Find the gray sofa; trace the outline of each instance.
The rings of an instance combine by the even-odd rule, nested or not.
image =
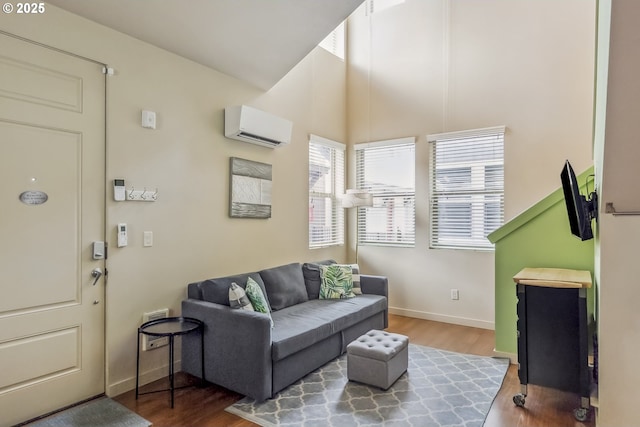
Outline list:
[[[208,381],[260,401],[268,398],[309,373],[344,353],[349,343],[371,329],[383,329],[388,326],[387,307],[388,286],[387,277],[360,275],[361,295],[347,299],[318,299],[320,284],[319,264],[328,264],[334,261],[325,261],[318,263],[294,263],[255,272],[206,280],[188,285],[188,298],[182,302],[182,315],[204,321],[204,378]],[[230,308],[228,298],[229,287],[233,281],[244,288],[248,277],[253,278],[263,290],[272,310],[273,328],[267,314]],[[198,334],[183,335],[182,354],[182,370],[197,377],[202,377],[200,359],[201,349]]]

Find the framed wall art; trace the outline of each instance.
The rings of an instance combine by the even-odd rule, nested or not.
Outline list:
[[[233,218],[260,218],[265,219],[271,217],[272,172],[272,165],[233,157],[230,157],[230,208],[229,215]]]

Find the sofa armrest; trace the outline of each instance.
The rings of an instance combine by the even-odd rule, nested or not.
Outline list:
[[[365,275],[361,274],[360,277],[360,286],[363,294],[373,294],[383,296],[387,299],[387,308],[384,312],[384,328],[386,329],[388,326],[388,278],[384,276]]]
[[[388,298],[388,281],[387,277],[383,276],[366,275],[360,274],[360,283],[361,289],[364,294],[374,294],[384,296]]]
[[[269,317],[261,313],[231,308],[227,306],[194,299],[182,300],[182,316],[197,318],[204,322],[204,367],[206,380],[260,401],[272,396],[271,325]],[[196,333],[183,336],[182,353],[182,369],[190,374],[201,377],[200,352],[200,340]]]

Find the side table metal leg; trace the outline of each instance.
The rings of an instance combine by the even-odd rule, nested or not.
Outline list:
[[[135,398],[137,401],[139,394],[139,375],[140,355],[140,330],[138,330],[137,337],[137,352],[136,373],[136,389]]]
[[[171,404],[171,408],[174,408],[174,352],[174,336],[170,334],[169,338],[169,342],[170,346],[169,351],[170,355],[169,356],[169,372],[170,382]]]

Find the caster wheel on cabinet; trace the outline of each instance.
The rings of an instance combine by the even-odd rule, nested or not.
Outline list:
[[[513,396],[513,401],[516,406],[520,407],[524,407],[525,403],[525,396],[521,394],[517,394]]]
[[[587,408],[578,408],[574,410],[574,415],[575,419],[582,422],[582,421],[586,421],[588,419],[589,411]]]

